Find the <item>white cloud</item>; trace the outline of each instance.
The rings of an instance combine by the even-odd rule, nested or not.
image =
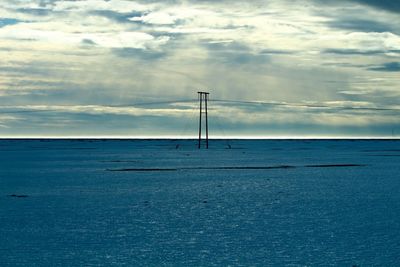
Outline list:
[[[102,115],[106,114],[121,115],[142,116],[168,117],[179,117],[188,116],[192,115],[192,109],[182,108],[177,107],[163,108],[153,108],[131,107],[114,107],[110,106],[90,105],[25,105],[23,106],[4,106],[1,108],[7,108],[11,109],[24,110],[28,112],[49,111],[53,113],[53,114],[62,112],[73,113],[82,113],[96,115]],[[2,116],[0,119],[7,120],[15,119],[15,117],[7,116]]]
[[[103,34],[88,34],[81,37],[84,39],[89,39],[98,45],[103,47],[116,48],[126,48],[149,49],[157,49],[164,45],[169,41],[169,37],[165,36],[158,37],[156,38],[149,34],[141,32],[120,32],[122,33],[111,34],[107,33]]]
[[[187,20],[186,23],[195,26],[198,22],[203,20],[207,17],[209,20],[206,26],[211,26],[218,18],[218,14],[214,12],[210,11],[206,9],[200,9],[195,7],[187,6],[183,6],[162,8],[157,10],[149,11],[146,15],[133,17],[129,18],[130,21],[138,21],[143,22],[148,24],[165,25],[171,25],[175,24],[179,20]]]
[[[124,12],[126,13],[136,11],[144,11],[148,10],[151,5],[146,5],[140,4],[134,1],[120,0],[112,0],[108,1],[100,0],[79,0],[77,1],[57,1],[53,9],[55,11],[79,11],[102,10],[108,10],[118,12]]]
[[[13,122],[19,121],[20,119],[20,118],[16,116],[6,115],[0,115],[0,128],[10,128],[9,124]]]
[[[149,49],[157,49],[168,42],[169,37],[165,36],[155,37],[147,33],[139,32],[119,32],[97,33],[72,33],[59,31],[39,30],[34,28],[29,24],[22,23],[0,29],[0,38],[4,39],[32,41],[38,41],[50,44],[56,44],[73,45],[77,46],[81,45],[84,40],[90,40],[100,47],[113,48],[126,48]]]
[[[318,39],[319,45],[323,47],[330,48],[352,49],[356,49],[360,51],[379,51],[396,50],[400,49],[400,36],[389,32],[384,32],[380,33],[374,32],[354,32],[350,33],[333,33],[324,35]]]
[[[150,24],[170,25],[175,24],[175,23],[178,19],[178,17],[171,15],[167,13],[161,12],[152,12],[152,13],[142,16],[129,18],[130,21],[138,21]]]

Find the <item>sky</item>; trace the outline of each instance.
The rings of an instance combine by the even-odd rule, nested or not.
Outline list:
[[[139,1],[117,0],[0,0],[0,137],[73,137],[95,136],[125,137],[196,136],[198,129],[198,91],[210,91],[209,113],[210,137],[400,137],[400,1],[386,0],[258,0],[251,1],[223,0],[157,0]]]

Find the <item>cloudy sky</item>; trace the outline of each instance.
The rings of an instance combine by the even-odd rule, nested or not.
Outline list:
[[[210,136],[288,136],[293,137],[316,136],[400,136],[400,2],[392,0],[256,0],[252,1],[220,0],[157,0],[149,1],[109,0],[0,0],[0,136],[173,136],[182,137],[196,135],[198,109],[197,90],[210,91]]]

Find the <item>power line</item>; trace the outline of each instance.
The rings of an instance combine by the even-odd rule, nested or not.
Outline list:
[[[293,103],[279,103],[275,102],[257,101],[245,101],[237,100],[217,99],[216,99],[209,100],[213,102],[230,103],[242,104],[259,105],[275,106],[294,107],[316,108],[327,109],[350,110],[374,111],[400,111],[400,108],[392,108],[372,107],[360,107],[342,106],[338,106],[319,104],[315,104]]]
[[[24,110],[20,110],[4,111],[0,111],[0,115],[3,114],[11,114],[28,113],[33,113],[50,112],[60,112],[60,110],[54,110],[56,109],[50,110],[31,110],[28,109]]]
[[[125,104],[117,105],[101,105],[97,104],[77,105],[61,105],[60,104],[59,109],[32,109],[32,105],[27,109],[20,110],[0,111],[1,114],[6,114],[29,113],[52,112],[68,112],[68,110],[66,111],[62,109],[64,108],[68,108],[80,106],[83,107],[94,107],[117,108],[130,108],[138,106],[164,105],[174,104],[181,103],[188,103],[195,102],[198,100],[190,99],[183,99],[181,100],[162,101],[152,102],[141,102]],[[0,106],[0,109],[15,109],[15,108],[8,106]],[[42,108],[43,108],[43,105],[37,105]],[[24,107],[18,107],[22,109]]]
[[[142,102],[126,104],[118,105],[105,105],[105,107],[130,107],[139,106],[158,105],[169,104],[182,103],[186,103],[195,102],[198,100],[192,99],[183,99],[181,100],[162,101],[154,102]]]

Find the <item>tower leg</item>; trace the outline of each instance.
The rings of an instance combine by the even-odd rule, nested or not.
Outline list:
[[[199,119],[199,132],[198,147],[200,150],[201,146],[201,138],[202,122],[202,98],[203,100],[202,95],[202,93],[199,93],[200,108]]]
[[[201,148],[202,130],[202,116],[203,112],[205,114],[205,118],[206,136],[205,135],[206,143],[206,147],[208,150],[209,143],[208,136],[209,138],[208,131],[208,97],[209,93],[207,92],[198,92],[199,98],[199,129],[198,146],[199,150]],[[204,108],[203,105],[203,100],[204,102]]]
[[[205,111],[206,127],[206,148],[208,149],[209,144],[208,141],[209,143],[208,136],[208,94],[206,94],[204,95],[205,99]]]

